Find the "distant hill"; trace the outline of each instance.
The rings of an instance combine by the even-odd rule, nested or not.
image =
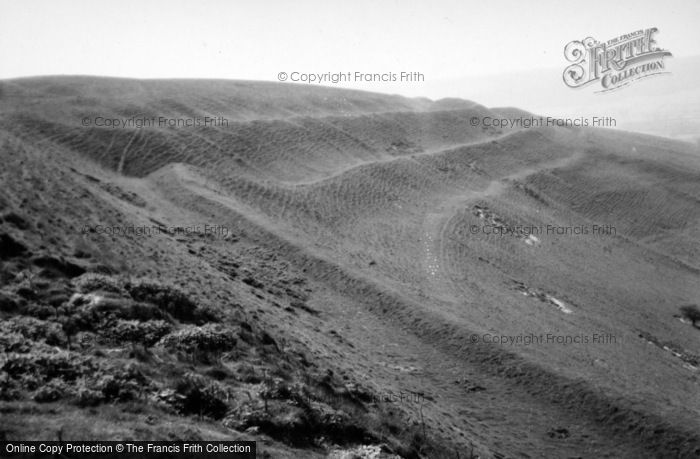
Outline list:
[[[450,94],[466,97],[478,97],[480,102],[489,106],[514,105],[538,114],[572,118],[600,116],[609,116],[615,118],[619,129],[694,141],[700,138],[700,84],[696,76],[700,70],[700,56],[680,57],[671,57],[666,60],[668,74],[658,76],[637,82],[617,91],[597,95],[592,87],[572,89],[563,84],[562,75],[566,62],[562,55],[562,67],[541,69],[498,75],[458,78],[448,80],[428,81],[420,87],[422,93],[434,97],[439,97],[449,89]]]

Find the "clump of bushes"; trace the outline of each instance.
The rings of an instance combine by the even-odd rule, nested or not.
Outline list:
[[[258,427],[260,431],[276,439],[295,446],[306,446],[314,444],[322,437],[339,444],[375,442],[376,438],[357,420],[353,420],[347,413],[335,409],[325,404],[304,400],[300,400],[293,403],[286,403],[282,401],[275,401],[260,407],[260,402],[247,402],[230,411],[229,416],[223,421],[226,427],[242,431],[252,427]]]
[[[222,353],[233,349],[237,342],[235,334],[231,331],[218,324],[207,324],[203,326],[187,326],[163,337],[161,344],[166,348],[184,352],[192,355],[193,362],[199,356],[206,356],[214,354],[218,358]]]
[[[105,368],[101,371],[77,381],[71,387],[70,393],[75,404],[82,407],[95,406],[105,402],[122,402],[134,400],[141,397],[148,390],[152,388],[151,382],[133,365],[128,365],[123,368]]]
[[[0,399],[5,401],[14,400],[20,398],[20,392],[15,381],[4,371],[0,371]]]
[[[105,324],[117,319],[143,321],[168,319],[168,315],[152,304],[136,302],[126,298],[111,298],[89,293],[91,294],[75,294],[67,306],[60,308],[64,329],[67,335],[81,331],[94,331],[103,328]]]
[[[98,405],[104,401],[104,397],[102,392],[93,389],[85,386],[79,386],[76,391],[75,403],[81,407],[92,407]]]
[[[225,387],[216,382],[211,382],[197,375],[188,373],[177,381],[175,388],[175,392],[179,395],[176,409],[183,414],[194,414],[207,416],[216,419],[220,419],[224,417],[229,409],[228,405],[225,400],[229,397]]]
[[[19,307],[18,303],[15,298],[4,292],[0,291],[0,312],[16,312]],[[0,279],[0,283],[2,283],[2,279]]]
[[[116,372],[113,374],[107,374],[98,379],[93,388],[102,394],[105,401],[118,401],[122,402],[136,399],[143,393],[145,388],[148,387],[148,381],[144,375],[132,368],[128,368],[124,370]]]
[[[29,316],[44,320],[56,315],[56,310],[54,307],[44,304],[40,304],[32,302],[21,308],[20,313]]]
[[[135,345],[139,344],[145,347],[150,347],[157,343],[164,336],[171,332],[172,328],[171,324],[162,320],[151,320],[143,322],[136,320],[118,320],[111,325],[105,335],[111,340],[117,342],[131,343]]]
[[[19,333],[2,330],[0,333],[0,352],[5,353],[28,353],[31,349],[31,344],[24,336]]]
[[[56,352],[50,349],[43,349],[35,346],[31,353],[24,354],[12,353],[8,354],[0,370],[6,372],[10,378],[20,382],[23,386],[30,390],[34,390],[40,386],[55,378],[61,379],[65,381],[74,381],[80,377],[91,375],[96,371],[97,366],[91,358],[70,352]]]
[[[150,280],[138,280],[126,282],[114,277],[95,273],[87,273],[77,278],[73,283],[78,292],[71,301],[71,303],[95,303],[102,310],[111,308],[118,309],[119,304],[126,305],[130,303],[129,298],[142,305],[146,304],[152,305],[163,313],[157,318],[162,318],[165,313],[176,319],[187,322],[205,323],[209,321],[217,321],[216,317],[210,310],[200,307],[181,290],[175,286]],[[143,312],[151,317],[131,317],[135,319],[146,320],[150,318],[155,318],[155,314],[146,307]],[[95,297],[100,300],[95,302]],[[127,318],[122,314],[121,318]]]
[[[292,385],[280,378],[266,378],[264,381],[263,388],[260,393],[261,397],[264,399],[281,399],[294,400],[296,401],[304,399],[303,388],[300,384]]]
[[[91,293],[95,292],[104,293],[112,293],[122,296],[126,294],[123,284],[120,280],[110,276],[96,273],[86,273],[73,280],[73,283],[77,291],[81,293]]]
[[[43,403],[52,402],[63,398],[72,391],[70,389],[62,379],[52,379],[37,389],[34,394],[33,398],[36,402]]]
[[[134,300],[153,304],[159,307],[163,311],[180,320],[187,321],[194,321],[197,317],[197,305],[183,292],[175,286],[168,285],[146,280],[127,283],[126,288],[128,292]]]
[[[15,333],[19,334],[25,338],[34,341],[44,341],[50,345],[60,345],[65,344],[66,340],[60,323],[50,321],[46,321],[32,317],[24,316],[14,316],[7,320],[0,323],[0,341],[2,335]]]

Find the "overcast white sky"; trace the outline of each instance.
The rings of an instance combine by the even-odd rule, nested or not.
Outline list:
[[[547,67],[566,67],[562,49],[567,42],[591,36],[601,40],[651,26],[659,27],[658,44],[679,56],[700,55],[700,2],[693,0],[584,1],[524,0],[466,1],[454,0],[378,0],[342,1],[322,0],[164,1],[0,0],[0,78],[37,75],[84,74],[147,78],[158,77],[215,78],[275,80],[279,72],[386,72],[419,71],[432,83],[444,78],[493,74]],[[361,85],[363,89],[418,94],[421,88],[414,83],[403,87],[399,83],[389,86]]]

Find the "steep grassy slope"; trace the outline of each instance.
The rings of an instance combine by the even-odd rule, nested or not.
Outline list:
[[[225,315],[232,310],[289,343],[263,359],[269,367],[281,366],[303,379],[303,363],[279,364],[293,352],[375,393],[406,391],[421,394],[420,403],[371,403],[350,425],[378,426],[379,439],[353,435],[351,443],[388,443],[390,451],[434,457],[474,448],[482,457],[685,457],[699,454],[699,331],[676,317],[679,305],[698,301],[700,189],[700,156],[695,146],[612,131],[553,128],[502,130],[472,126],[472,118],[523,115],[515,109],[490,110],[472,102],[416,100],[358,92],[250,82],[145,81],[65,77],[0,82],[2,150],[6,165],[3,214],[16,213],[33,224],[23,229],[4,222],[8,236],[28,247],[69,256],[89,251],[114,275],[149,276],[175,282]],[[232,236],[172,234],[148,237],[81,234],[79,228],[106,225],[224,225]],[[111,128],[93,125],[96,117],[127,119],[133,117],[226,117],[227,126]],[[602,343],[523,343],[522,336],[601,337]],[[292,445],[286,435],[255,422],[280,451]],[[596,234],[547,233],[546,227],[602,227]],[[30,268],[9,264],[6,277],[12,296],[20,289],[16,276]],[[253,353],[260,343],[253,340],[236,354]],[[522,340],[503,344],[488,342],[501,335]],[[106,269],[76,261],[88,271]],[[533,227],[546,229],[544,234],[526,234]],[[409,423],[403,428],[392,427],[398,418]],[[18,427],[27,420],[14,415]]]

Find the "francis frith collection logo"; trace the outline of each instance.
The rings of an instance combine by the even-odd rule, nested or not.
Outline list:
[[[604,92],[619,89],[635,81],[655,75],[667,73],[664,59],[673,55],[668,51],[658,47],[654,36],[658,28],[648,28],[619,36],[604,42],[598,41],[591,37],[570,42],[565,46],[564,53],[566,58],[571,64],[564,70],[563,77],[564,83],[571,88],[579,88],[596,82],[600,83],[601,88],[598,92]]]

